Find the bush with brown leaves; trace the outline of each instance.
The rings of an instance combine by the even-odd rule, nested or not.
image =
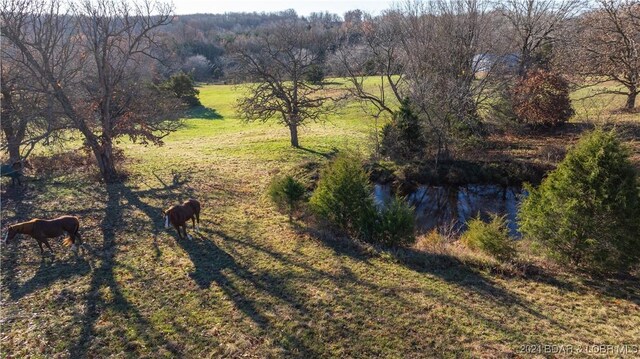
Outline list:
[[[569,84],[560,75],[549,71],[540,70],[531,72],[528,76],[517,83],[513,96],[513,109],[519,121],[535,127],[541,126],[552,127],[560,125],[568,121],[574,114],[569,95]]]

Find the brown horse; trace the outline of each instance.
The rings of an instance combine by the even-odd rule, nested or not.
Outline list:
[[[44,250],[42,244],[44,243],[53,255],[53,251],[47,239],[63,235],[65,231],[69,236],[62,242],[67,246],[71,245],[74,252],[77,252],[78,245],[82,246],[82,241],[79,232],[79,221],[77,217],[69,216],[63,216],[52,220],[35,219],[9,226],[4,238],[5,245],[14,238],[18,233],[23,234],[27,234],[36,239],[41,251],[41,254],[44,255]]]
[[[180,231],[180,227],[182,227],[184,232],[184,237],[191,239],[193,238],[186,233],[186,222],[191,218],[194,230],[199,230],[199,222],[200,224],[199,216],[201,207],[200,202],[194,199],[190,199],[179,205],[175,205],[164,211],[163,212],[163,219],[165,228],[169,229],[171,223],[178,233],[180,239],[184,239]],[[196,227],[196,219],[198,224]]]

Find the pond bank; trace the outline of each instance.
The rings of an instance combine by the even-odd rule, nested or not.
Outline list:
[[[519,186],[505,186],[476,184],[461,186],[433,186],[423,185],[405,196],[406,200],[415,209],[416,223],[416,229],[420,232],[426,232],[435,229],[457,232],[465,230],[467,221],[478,216],[484,220],[488,220],[491,214],[502,215],[506,216],[510,234],[515,237],[520,237],[517,224],[517,213],[520,202],[526,195],[526,191]],[[383,206],[395,193],[390,184],[374,184],[374,198],[377,206]]]
[[[459,160],[436,163],[431,161],[398,165],[392,162],[377,162],[366,164],[367,169],[371,174],[371,180],[375,183],[394,183],[394,187],[407,194],[415,190],[420,185],[451,186],[460,186],[474,184],[482,184],[508,186],[520,186],[524,183],[539,184],[547,172],[554,169],[550,166],[531,162],[517,161],[480,162]]]

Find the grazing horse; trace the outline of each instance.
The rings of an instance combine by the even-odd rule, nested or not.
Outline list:
[[[193,238],[186,233],[186,222],[191,218],[194,230],[199,230],[199,222],[200,224],[199,216],[201,207],[200,202],[194,199],[190,199],[179,205],[175,205],[164,211],[163,210],[164,224],[166,229],[170,228],[171,223],[178,233],[180,239],[184,238],[183,237],[180,231],[180,227],[182,227],[184,232],[184,237],[191,239]],[[196,219],[198,224],[196,227]]]
[[[17,161],[12,164],[4,164],[0,166],[0,175],[3,176],[11,177],[12,181],[12,185],[15,185],[16,181],[21,185],[20,177],[22,176],[22,168],[31,168],[30,163],[26,161]]]
[[[71,216],[63,216],[58,218],[50,220],[37,219],[33,219],[29,221],[16,224],[9,226],[4,238],[4,244],[6,244],[14,238],[18,233],[23,234],[27,234],[36,239],[41,251],[41,255],[44,255],[44,250],[42,244],[44,243],[53,255],[53,251],[47,239],[60,236],[66,232],[68,236],[63,243],[67,246],[71,245],[74,252],[77,252],[77,244],[82,245],[82,241],[79,232],[79,221],[77,217]]]

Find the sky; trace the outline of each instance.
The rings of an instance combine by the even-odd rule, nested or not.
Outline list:
[[[341,16],[348,10],[359,9],[374,14],[380,13],[380,11],[391,7],[393,0],[287,0],[189,0],[173,0],[176,14],[181,15],[199,13],[251,12],[273,12],[285,10],[293,8],[298,14],[305,16],[312,12],[328,12],[337,14]]]

